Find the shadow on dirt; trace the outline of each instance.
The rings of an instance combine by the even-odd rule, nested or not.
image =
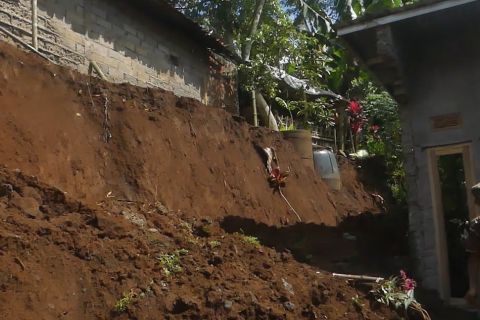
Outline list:
[[[408,255],[407,228],[408,224],[406,217],[399,214],[374,214],[366,213],[345,219],[338,227],[329,227],[322,225],[302,223],[279,228],[236,216],[230,216],[223,219],[220,224],[224,230],[229,233],[239,232],[257,237],[262,244],[273,248],[280,252],[290,251],[296,260],[300,261],[330,272],[364,274],[387,276],[398,273],[400,269],[409,270]]]

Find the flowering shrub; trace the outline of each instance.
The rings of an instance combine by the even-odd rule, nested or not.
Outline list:
[[[351,129],[354,134],[357,134],[361,132],[366,119],[363,113],[363,109],[359,102],[352,100],[351,102],[350,100],[347,110],[347,112],[350,117],[350,123]]]
[[[406,311],[415,300],[414,295],[414,291],[416,286],[416,282],[412,279],[407,277],[406,273],[402,269],[400,272],[400,277],[393,277],[383,282],[378,289],[374,290],[373,293],[377,301],[386,305],[391,306],[397,309],[403,307]]]
[[[416,314],[421,318],[419,319],[431,320],[431,319],[427,311],[414,299],[414,291],[416,287],[416,283],[413,279],[409,278],[405,272],[401,269],[399,277],[393,277],[382,282],[379,288],[372,291],[374,298],[381,303],[394,308],[400,311],[402,309],[406,315],[407,314],[407,310]]]

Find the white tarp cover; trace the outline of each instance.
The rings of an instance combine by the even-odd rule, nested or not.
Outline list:
[[[341,100],[345,100],[343,97],[330,91],[319,88],[314,87],[309,85],[307,81],[289,75],[283,70],[273,67],[269,67],[271,73],[276,79],[281,80],[287,84],[290,88],[297,90],[303,90],[307,94],[313,96],[325,96],[330,97]]]

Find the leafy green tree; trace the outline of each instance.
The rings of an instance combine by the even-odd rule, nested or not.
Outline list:
[[[326,44],[326,39],[318,36],[319,31],[330,31],[326,18],[305,7],[303,1],[289,3],[284,0],[257,0],[237,1],[205,0],[201,1],[189,0],[181,0],[175,2],[176,7],[225,39],[227,45],[240,55],[243,61],[239,67],[240,79],[242,86],[247,91],[263,93],[266,99],[272,102],[274,97],[279,96],[278,81],[272,74],[272,68],[285,71],[289,75],[302,79],[307,79],[311,85],[319,87],[327,86],[331,60],[328,54],[329,48]],[[314,26],[313,30],[308,30],[305,25]]]

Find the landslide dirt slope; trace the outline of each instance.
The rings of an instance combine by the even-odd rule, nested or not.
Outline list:
[[[251,127],[244,122],[217,108],[206,107],[193,100],[179,99],[169,92],[139,88],[128,85],[116,86],[89,78],[70,70],[47,64],[35,55],[26,53],[2,42],[0,48],[0,163],[34,176],[85,202],[93,204],[109,196],[124,200],[161,201],[174,210],[181,210],[193,216],[220,218],[229,215],[247,217],[272,225],[295,222],[295,217],[289,213],[283,200],[268,187],[264,165],[256,147],[276,147],[282,169],[292,169],[284,193],[306,222],[334,225],[347,213],[378,210],[371,196],[359,186],[353,193],[348,187],[341,193],[332,192],[309,168],[305,168],[290,143],[284,141],[279,134],[263,129]],[[111,138],[107,143],[104,138],[111,134]]]
[[[116,86],[80,75],[73,71],[46,64],[41,58],[0,42],[0,166],[6,165],[0,171],[0,319],[306,319],[396,319],[391,312],[371,304],[365,293],[312,267],[297,262],[286,247],[274,250],[257,244],[256,240],[235,232],[225,233],[227,217],[275,229],[286,223],[295,224],[295,219],[279,196],[269,188],[263,163],[257,148],[272,146],[276,148],[282,168],[292,170],[284,193],[306,222],[316,230],[323,224],[334,227],[346,214],[378,210],[369,192],[359,183],[353,165],[344,163],[344,192],[333,192],[308,168],[303,167],[292,146],[277,133],[252,127],[220,109],[208,107],[189,99],[179,99],[169,92],[139,88],[128,85]],[[332,243],[330,252],[339,249]],[[164,272],[169,266],[172,274]],[[319,234],[308,234],[317,239]]]
[[[239,234],[225,234],[216,222],[192,218],[191,215],[168,211],[161,203],[139,204],[126,203],[111,199],[97,204],[94,209],[71,199],[59,190],[40,183],[37,178],[0,168],[0,319],[37,320],[64,319],[80,320],[89,319],[339,319],[399,319],[389,311],[371,304],[365,297],[365,293],[350,286],[345,282],[293,260],[289,251],[279,252],[256,244],[255,240]],[[165,263],[165,254],[178,254],[178,262]],[[170,276],[164,271],[170,267]]]

